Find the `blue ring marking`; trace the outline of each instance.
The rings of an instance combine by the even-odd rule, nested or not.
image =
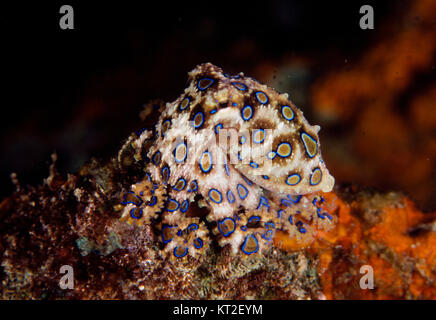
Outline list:
[[[174,212],[178,210],[180,206],[178,201],[177,201],[173,199],[169,199],[168,202],[176,203],[177,207],[173,210],[170,210],[167,206],[166,210],[169,212]]]
[[[292,226],[294,224],[293,221],[293,215],[290,215],[288,219]]]
[[[163,179],[165,183],[167,183],[170,175],[170,170],[168,166],[166,166],[161,169],[161,174]],[[166,174],[164,172],[164,171],[168,173]],[[165,176],[166,175],[167,175],[166,179]]]
[[[201,91],[203,91],[210,87],[215,81],[214,79],[210,78],[205,77],[207,78],[202,78],[197,81],[197,88]],[[210,81],[208,82],[210,83],[205,86],[201,86],[200,83],[201,82],[203,81]]]
[[[268,241],[270,241],[274,233],[273,230],[269,230],[264,234],[263,233],[262,238]]]
[[[203,171],[201,172],[207,173],[212,169],[213,163],[212,156],[210,152],[209,151],[205,151],[200,158],[199,162],[200,168]],[[210,159],[210,164],[209,168],[204,169],[202,163],[202,161],[203,157],[207,154],[208,154]]]
[[[171,237],[169,240],[165,240],[164,235],[164,230],[167,228],[176,228],[176,226],[174,226],[164,225],[162,228],[162,230],[161,237],[164,244],[165,244],[171,241],[172,239]]]
[[[264,178],[262,179],[268,180],[269,178],[269,176],[265,175],[261,176]]]
[[[148,206],[152,206],[151,207],[155,205],[157,202],[157,198],[156,196],[152,196],[152,197],[149,203],[148,202]]]
[[[290,207],[295,203],[292,203],[294,202],[287,199],[281,199],[281,204],[284,204],[282,205]]]
[[[216,135],[217,133],[218,135],[219,130],[218,132],[218,127],[220,129],[224,128],[223,127],[222,123],[220,123],[216,125],[214,129]]]
[[[317,214],[320,218],[324,220],[325,218],[326,217],[322,214],[321,209],[322,208],[318,208],[317,213]]]
[[[253,183],[249,180],[243,175],[241,175],[241,176],[246,183],[250,186],[252,186]]]
[[[275,224],[272,222],[266,222],[265,225],[266,228],[267,226],[267,229],[275,229]]]
[[[264,142],[265,138],[265,130],[263,129],[255,129],[257,130],[253,131],[253,142],[257,144],[259,144],[263,142]],[[263,137],[260,141],[256,141],[255,136],[256,138],[256,133],[260,131],[261,132],[263,132]]]
[[[257,100],[262,104],[267,104],[269,100],[268,96],[266,95],[267,94],[261,91],[259,91],[255,93]],[[264,95],[266,99],[267,100],[263,101],[259,98],[260,95]]]
[[[175,257],[179,258],[183,258],[188,252],[188,248],[185,248],[185,250],[183,254],[182,255],[178,255],[177,253],[177,249],[180,247],[175,247],[173,252]]]
[[[298,229],[299,232],[304,234],[305,233],[308,231],[303,227],[301,227],[299,228]]]
[[[182,142],[178,144],[174,150],[174,156],[176,163],[181,163],[185,161],[187,157],[188,151],[188,150],[187,146],[185,142]],[[184,156],[182,160],[178,160],[176,156],[177,152],[177,150],[182,144],[185,148],[185,152]]]
[[[258,164],[252,161],[251,160],[250,165],[252,168],[257,168],[260,166]]]
[[[161,160],[161,153],[162,152],[158,151],[152,156],[152,161],[155,166],[159,165],[159,164]],[[155,158],[160,157],[157,159]]]
[[[318,185],[322,180],[322,173],[321,169],[317,167],[317,169],[316,167],[314,171],[313,169],[311,176],[310,177],[310,185],[314,186],[314,185]],[[317,171],[319,171],[321,176],[320,175],[320,179],[319,182],[318,182],[315,184],[312,182],[312,179],[314,175]]]
[[[125,194],[124,195],[123,197],[124,201],[120,203],[124,205],[131,204],[133,204],[137,206],[140,206],[142,203],[143,202],[142,199],[141,199],[132,191],[130,191]],[[133,201],[126,201],[128,194],[133,194],[135,198],[139,199],[137,203]]]
[[[246,138],[245,136],[241,136],[239,143],[241,144],[245,144],[247,139]]]
[[[280,143],[277,147],[277,152],[276,150],[277,155],[278,155],[283,158],[289,157],[291,155],[292,151],[292,145],[291,147],[290,143],[286,142],[284,142]],[[286,155],[281,155],[278,151],[279,147],[282,145],[284,145],[285,144],[289,146],[289,153]]]
[[[146,172],[145,175],[148,179],[149,182],[153,182],[152,181],[150,173]]]
[[[303,131],[300,135],[300,137],[303,142],[306,152],[310,159],[316,156],[318,148],[316,140],[308,134],[304,132]],[[315,142],[316,148],[316,149],[313,155],[310,154],[305,140],[303,137],[304,136],[305,136],[309,138],[314,144]]]
[[[224,165],[226,172],[227,175],[230,176],[229,168],[227,162],[226,158],[225,160]]]
[[[240,229],[245,232],[245,230],[246,232],[248,228],[246,227],[248,226],[241,226]]]
[[[264,206],[267,207],[267,211],[268,213],[270,208],[269,204],[268,199],[262,196],[260,196],[260,199],[259,204],[257,208],[258,209],[262,207],[260,206]]]
[[[291,186],[294,186],[298,184],[298,182],[299,184],[301,180],[301,176],[300,175],[295,173],[296,174],[292,174],[288,176],[285,182],[287,182],[285,183]],[[300,179],[296,182],[291,184],[288,180],[293,177],[294,177],[296,176]]]
[[[279,209],[277,213],[278,217],[278,218],[282,218],[281,217],[283,213],[284,215],[285,211],[281,209],[280,210]]]
[[[238,157],[239,161],[242,161],[243,160],[239,151],[238,152]]]
[[[242,184],[238,184],[237,186],[237,190],[239,197],[243,200],[248,196],[248,192],[247,188],[243,185]],[[242,189],[245,191],[245,195],[246,196],[242,197],[240,189]]]
[[[312,202],[313,205],[316,206],[317,198],[315,197]]]
[[[247,86],[244,84],[240,82],[233,82],[232,85],[236,88],[241,91],[245,91],[247,90]]]
[[[144,194],[144,192],[142,190],[140,193],[140,196],[143,196]]]
[[[136,208],[132,208],[130,211],[130,216],[134,219],[139,219],[141,218],[143,214],[143,210],[140,208],[134,207]],[[137,210],[139,210],[139,215],[137,216],[134,215],[134,212]]]
[[[177,236],[181,237],[182,235],[182,230],[180,230],[177,232]]]
[[[277,154],[275,151],[269,151],[267,155],[268,159],[273,160]]]
[[[253,216],[249,218],[247,224],[251,223],[255,223],[260,221],[262,219],[258,216]]]
[[[180,191],[184,189],[186,185],[186,180],[183,178],[179,178],[175,184],[173,187],[172,185],[172,189],[178,191]],[[180,188],[176,188],[176,186],[181,180],[183,182],[183,186]]]
[[[194,188],[190,188],[189,187],[188,192],[194,192],[198,190],[198,184],[196,180],[192,180],[191,183],[192,184],[194,184]]]
[[[211,200],[216,203],[218,204],[222,202],[222,195],[220,191],[214,188],[211,188],[209,191],[208,195],[209,195],[210,200]],[[220,198],[221,199],[217,200],[213,199],[212,195],[211,197],[211,192],[213,192],[213,191],[217,192]]]
[[[188,210],[189,206],[189,204],[188,200],[184,200],[181,205],[180,207],[180,211],[183,213],[184,213]]]
[[[253,116],[254,111],[252,107],[249,105],[248,105],[243,108],[242,107],[241,113],[242,119],[246,121],[249,121]],[[247,110],[247,107],[250,111],[250,115],[246,117],[245,117],[244,113],[245,115],[245,110]]]
[[[186,108],[188,108],[190,104],[191,100],[189,97],[184,98],[182,101],[181,101],[179,105],[179,109],[182,111],[186,110]],[[188,101],[185,107],[182,107],[182,103],[183,104],[185,100],[189,100]]]
[[[233,203],[235,202],[235,198],[231,190],[228,190],[227,194],[227,198],[228,202],[232,204]]]
[[[241,250],[247,255],[251,255],[249,254],[256,253],[258,251],[259,247],[257,238],[253,235],[251,234],[246,237],[244,242],[241,248]],[[253,239],[256,243],[256,247],[255,250],[251,251],[246,251],[245,248],[249,239],[249,237]]]
[[[169,122],[171,126],[171,119],[166,119],[166,120],[162,122],[161,128],[163,128],[165,123]],[[161,132],[161,136],[164,137],[165,136],[164,132]]]
[[[331,220],[334,218],[326,212],[324,213],[330,221]]]
[[[299,202],[302,198],[302,195],[294,196],[292,196],[288,194],[287,197],[287,198],[295,204]],[[294,197],[296,198],[293,198]]]
[[[215,108],[211,110],[210,113],[211,114],[213,114],[217,112],[218,110],[219,109]]]
[[[281,111],[282,115],[286,120],[290,121],[294,119],[295,115],[294,111],[293,110],[290,106],[286,105],[284,105],[283,107],[282,105]],[[286,108],[286,107],[290,109],[292,113],[292,117],[289,118],[285,116],[284,110],[282,109]]]
[[[236,222],[231,218],[227,217],[228,218],[225,218],[219,222],[218,223],[218,228],[221,233],[224,237],[227,237],[235,231],[236,226]],[[229,230],[226,234],[221,228],[221,227],[227,220],[231,220],[233,223],[233,230]]]
[[[234,102],[233,101],[232,106],[236,107],[238,104]]]
[[[199,226],[198,224],[194,223],[190,224],[187,228],[187,231],[190,232],[198,230]]]
[[[197,129],[201,127],[203,125],[204,121],[204,113],[201,111],[199,111],[194,115],[193,120],[193,125],[195,129]],[[197,125],[196,126],[196,122],[195,120],[197,116],[201,116],[201,123]]]
[[[203,246],[203,240],[202,242],[201,238],[196,238],[193,243],[195,248],[198,249],[202,248]],[[196,241],[199,242],[199,245],[196,244]]]

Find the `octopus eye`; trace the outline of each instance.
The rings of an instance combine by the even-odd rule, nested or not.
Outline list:
[[[231,218],[226,218],[218,222],[218,228],[224,237],[227,237],[231,235],[235,230],[236,226],[236,222]]]
[[[244,185],[240,184],[238,184],[237,187],[237,191],[239,196],[242,200],[246,198],[248,194],[248,190],[247,189]]]
[[[286,180],[286,184],[290,185],[291,186],[297,185],[301,180],[301,176],[300,175],[295,173],[288,176]]]
[[[282,142],[284,143],[280,143],[277,148],[277,154],[281,157],[285,158],[290,156],[292,152],[292,148],[290,144],[287,142]]]
[[[282,115],[286,120],[290,121],[295,118],[294,110],[292,110],[290,106],[283,106],[282,109]]]
[[[316,155],[317,151],[317,143],[315,139],[308,134],[304,132],[302,133],[301,134],[301,138],[303,142],[305,149],[309,157],[312,158]]]
[[[197,84],[197,88],[201,91],[203,91],[210,87],[214,82],[215,80],[211,78],[203,78],[199,80],[198,80]]]
[[[269,100],[267,95],[263,92],[261,91],[259,91],[255,94],[257,99],[261,104],[265,104],[268,103]]]
[[[218,204],[222,202],[222,194],[217,189],[212,188],[209,192],[209,197],[211,200],[212,201]]]
[[[241,249],[246,255],[249,255],[257,252],[259,248],[259,246],[258,241],[254,235],[251,234],[246,237]]]
[[[248,121],[253,117],[253,108],[251,106],[247,105],[241,111],[241,115],[243,120]]]
[[[321,182],[322,178],[322,170],[321,172],[320,168],[315,168],[312,173],[310,179],[310,183],[312,186],[317,185]]]

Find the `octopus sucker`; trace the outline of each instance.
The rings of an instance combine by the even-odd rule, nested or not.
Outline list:
[[[163,255],[174,262],[198,258],[207,251],[213,241],[222,246],[230,246],[232,254],[252,257],[263,254],[271,248],[276,231],[281,230],[300,241],[315,238],[317,229],[327,229],[334,226],[336,219],[333,212],[322,196],[323,192],[330,192],[334,185],[334,178],[329,172],[320,152],[319,125],[309,125],[302,112],[289,99],[288,94],[283,94],[241,73],[236,76],[230,76],[210,62],[198,66],[188,74],[188,86],[177,100],[165,104],[161,103],[156,110],[160,113],[154,128],[140,131],[130,136],[118,160],[122,161],[124,153],[131,154],[146,174],[145,179],[134,184],[122,195],[121,203],[125,206],[121,218],[132,224],[150,225],[160,232]]]

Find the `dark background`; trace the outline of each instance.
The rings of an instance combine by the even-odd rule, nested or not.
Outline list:
[[[229,2],[215,1],[190,3],[184,2],[144,1],[140,3],[91,1],[57,1],[49,3],[2,5],[2,50],[5,55],[3,59],[3,95],[0,143],[0,198],[14,191],[8,175],[16,171],[21,184],[38,184],[47,176],[50,153],[58,152],[58,169],[63,173],[75,171],[92,157],[107,158],[115,153],[129,133],[141,127],[138,114],[143,104],[151,99],[158,98],[170,101],[178,96],[184,88],[188,72],[198,64],[209,61],[232,73],[242,71],[256,78],[255,68],[259,61],[275,61],[283,56],[305,56],[316,61],[311,71],[309,80],[336,69],[345,59],[351,61],[379,37],[378,33],[359,29],[360,5],[369,4],[374,7],[376,25],[385,18],[406,9],[407,1],[297,1]],[[59,29],[60,7],[64,4],[73,5],[75,18],[75,30],[63,30]],[[305,110],[311,123],[309,102]]]

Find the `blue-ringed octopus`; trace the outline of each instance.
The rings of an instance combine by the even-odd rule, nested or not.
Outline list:
[[[198,66],[189,73],[189,84],[181,96],[174,101],[161,106],[159,119],[154,128],[140,132],[128,141],[135,150],[135,159],[144,165],[144,178],[131,186],[130,190],[122,196],[123,210],[122,219],[135,224],[154,224],[159,230],[160,240],[164,253],[173,259],[199,258],[210,247],[211,241],[216,241],[221,246],[229,245],[232,253],[253,256],[261,254],[270,248],[276,231],[281,230],[288,232],[289,236],[304,240],[313,237],[319,227],[324,229],[334,225],[335,217],[325,209],[322,193],[331,191],[334,185],[334,179],[327,169],[320,152],[319,125],[311,126],[297,107],[289,99],[287,94],[282,94],[241,73],[237,75],[229,75],[209,62]]]

